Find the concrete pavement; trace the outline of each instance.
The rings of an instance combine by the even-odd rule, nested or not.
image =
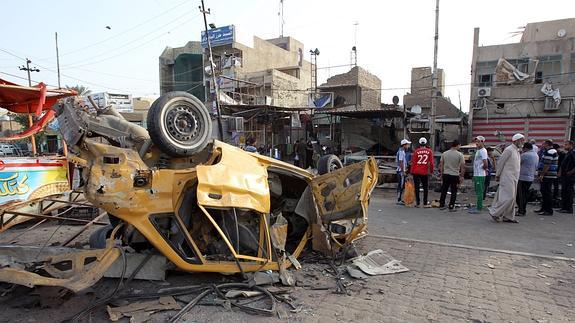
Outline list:
[[[486,209],[482,214],[471,215],[464,208],[453,213],[435,208],[413,208],[396,205],[394,197],[396,190],[388,189],[376,189],[372,196],[369,209],[369,231],[371,235],[390,236],[411,239],[425,240],[445,243],[466,245],[485,248],[500,249],[552,256],[575,258],[575,216],[557,213],[549,217],[536,215],[533,211],[538,206],[528,205],[526,217],[517,217],[519,224],[493,222]],[[458,195],[458,203],[469,203],[474,201],[473,192]],[[439,193],[430,192],[430,201],[439,198]],[[486,205],[490,204],[493,199],[487,198]]]

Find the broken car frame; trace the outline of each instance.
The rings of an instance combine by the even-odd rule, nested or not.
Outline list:
[[[86,199],[94,205],[107,211],[112,225],[101,229],[99,236],[103,239],[109,238],[105,249],[99,251],[91,265],[86,266],[92,279],[76,279],[74,275],[82,275],[76,270],[63,273],[45,270],[52,278],[29,272],[32,268],[56,266],[58,261],[71,261],[73,269],[83,268],[83,257],[63,256],[47,258],[43,264],[17,268],[13,266],[0,269],[0,281],[28,285],[57,285],[77,291],[92,285],[119,255],[112,241],[119,237],[124,245],[136,250],[155,249],[169,259],[179,270],[194,272],[240,273],[264,270],[284,270],[295,263],[310,240],[313,249],[333,255],[367,232],[367,212],[370,195],[377,182],[377,165],[373,159],[338,169],[318,176],[292,165],[264,156],[247,152],[222,142],[210,139],[212,130],[210,113],[198,99],[184,92],[173,92],[162,96],[153,103],[148,115],[148,131],[125,120],[112,108],[88,110],[77,107],[70,100],[55,107],[63,137],[70,148],[69,160],[81,169],[83,188]]]

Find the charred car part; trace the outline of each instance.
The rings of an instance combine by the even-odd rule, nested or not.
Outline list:
[[[114,221],[125,222],[121,234],[123,243],[137,250],[153,248],[164,255],[178,268],[185,271],[234,273],[265,270],[284,270],[294,263],[311,240],[313,248],[324,253],[333,254],[350,242],[366,234],[367,210],[370,194],[377,182],[377,166],[373,159],[345,167],[326,167],[327,173],[317,176],[295,166],[264,156],[250,153],[216,140],[210,140],[212,126],[208,111],[196,98],[185,92],[173,92],[160,97],[151,107],[148,116],[149,137],[146,130],[116,116],[113,112],[95,113],[76,108],[67,103],[58,108],[58,117],[64,137],[76,155],[69,158],[82,168],[83,189],[87,199],[113,216]],[[103,137],[107,143],[96,142],[93,137]],[[43,280],[36,280],[33,284],[43,284]],[[146,144],[151,141],[155,144],[150,147]]]

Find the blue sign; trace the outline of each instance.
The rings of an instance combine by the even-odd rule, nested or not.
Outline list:
[[[210,38],[210,42],[211,46],[217,46],[230,44],[235,41],[234,25],[226,26],[208,30],[208,34]],[[203,48],[207,48],[207,39],[204,30],[201,33],[201,45]]]

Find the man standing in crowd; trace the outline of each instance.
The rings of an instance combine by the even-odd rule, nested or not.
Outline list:
[[[258,153],[258,151],[256,147],[255,148],[256,141],[254,137],[248,137],[246,140],[246,144],[244,148],[245,151],[253,153]]]
[[[547,139],[544,143],[539,164],[539,174],[538,178],[540,183],[540,188],[542,196],[542,204],[540,209],[535,212],[545,216],[549,216],[553,215],[553,183],[557,177],[558,171],[558,154],[556,150],[552,148],[553,143]]]
[[[533,146],[533,150],[539,157],[539,148],[536,144],[536,140],[535,139],[531,139],[529,142]]]
[[[483,206],[483,202],[485,185],[485,178],[487,174],[488,164],[488,154],[486,149],[484,146],[485,138],[482,136],[478,136],[474,139],[477,149],[475,155],[473,164],[474,166],[474,174],[473,179],[474,187],[476,195],[476,208],[470,209],[468,212],[471,214],[477,214],[481,212]]]
[[[485,178],[485,184],[484,189],[483,200],[485,200],[490,186],[491,178],[495,173],[496,163],[496,161],[493,154],[494,149],[493,147],[489,147],[485,149],[487,149],[488,157],[488,165],[487,174]]]
[[[561,188],[561,208],[558,212],[562,213],[573,214],[573,198],[575,178],[575,162],[574,141],[566,141],[564,146],[566,153],[560,168]]]
[[[448,207],[450,212],[455,212],[455,201],[456,201],[458,185],[463,182],[463,178],[465,171],[465,163],[463,154],[459,151],[460,147],[459,141],[454,140],[450,149],[442,154],[439,168],[442,181],[440,200],[440,209],[445,209],[445,201],[448,189],[450,189],[451,193],[450,201]]]
[[[553,149],[557,150],[558,158],[558,174],[557,178],[554,179],[553,184],[553,208],[556,208],[556,201],[559,202],[559,198],[560,172],[561,167],[563,160],[565,156],[565,152],[560,149],[561,148],[559,144],[553,144]]]
[[[413,176],[416,200],[416,207],[420,207],[420,195],[419,193],[420,183],[423,187],[423,207],[429,207],[428,202],[428,183],[429,175],[433,173],[434,166],[433,153],[431,149],[427,147],[427,139],[422,136],[419,140],[419,147],[414,152],[411,159],[411,163],[410,172]]]
[[[520,156],[519,149],[524,145],[524,135],[517,133],[512,138],[512,144],[505,149],[498,160],[496,175],[496,179],[499,183],[498,189],[491,207],[489,208],[489,212],[492,218],[497,222],[502,221],[512,223],[519,223],[515,218],[515,208],[517,187],[520,171]]]
[[[517,216],[526,216],[526,207],[528,199],[529,190],[535,178],[539,157],[535,152],[531,143],[525,143],[523,146],[523,152],[520,158],[520,172],[517,190],[517,196],[516,200],[518,207]]]
[[[403,204],[402,199],[405,183],[405,179],[407,171],[408,171],[407,166],[406,151],[411,143],[408,139],[403,139],[400,144],[401,145],[396,154],[398,187],[397,185],[397,204]]]

